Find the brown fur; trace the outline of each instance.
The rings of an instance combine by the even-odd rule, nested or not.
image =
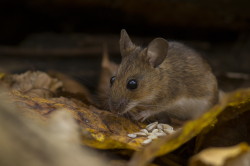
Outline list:
[[[167,112],[171,116],[181,119],[191,119],[199,115],[216,103],[218,99],[217,82],[215,77],[212,73],[210,67],[201,57],[198,53],[182,44],[175,42],[168,42],[161,38],[158,38],[152,41],[147,48],[143,48],[136,46],[132,43],[124,30],[123,29],[121,37],[120,44],[122,55],[122,61],[116,75],[116,79],[110,89],[109,100],[110,109],[121,114],[128,112],[134,116],[136,120],[140,119],[144,120],[153,115],[162,112]],[[138,81],[138,89],[130,90],[126,88],[127,83],[132,78]],[[127,108],[134,102],[136,106],[131,109]],[[199,110],[193,110],[195,104]],[[187,101],[191,100],[191,106]],[[153,53],[153,59],[151,55],[148,54]],[[180,104],[175,106],[175,103]],[[203,108],[203,103],[206,103]],[[166,52],[161,52],[162,50]]]

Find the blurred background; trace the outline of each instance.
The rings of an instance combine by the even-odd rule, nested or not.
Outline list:
[[[15,73],[19,73],[28,70],[40,70],[45,71],[54,70],[59,71],[72,76],[94,90],[98,80],[102,55],[103,44],[107,44],[112,60],[118,63],[120,62],[120,57],[118,44],[119,40],[119,34],[121,29],[126,29],[132,40],[138,45],[145,46],[155,37],[162,37],[170,40],[180,41],[198,50],[208,61],[212,66],[214,72],[218,78],[220,86],[223,90],[228,91],[238,88],[250,86],[250,12],[250,1],[246,0],[143,0],[38,0],[0,0],[0,72]]]

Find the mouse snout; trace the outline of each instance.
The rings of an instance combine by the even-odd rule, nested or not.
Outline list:
[[[122,114],[125,109],[127,104],[128,104],[128,100],[125,99],[117,100],[110,99],[109,101],[109,105],[110,111],[115,113]]]

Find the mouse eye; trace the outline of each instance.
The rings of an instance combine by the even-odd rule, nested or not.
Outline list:
[[[112,76],[110,80],[110,85],[112,86],[116,78],[116,76]]]
[[[128,81],[127,85],[127,89],[132,90],[137,88],[138,84],[137,85],[137,80],[133,79],[132,79]]]

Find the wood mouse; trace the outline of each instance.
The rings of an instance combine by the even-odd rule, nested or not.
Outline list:
[[[121,63],[114,76],[110,80],[110,85],[108,101],[109,109],[121,115],[128,114],[135,120],[143,121],[157,114],[164,113],[165,118],[172,118],[182,120],[188,120],[196,118],[206,111],[211,107],[218,102],[218,91],[216,78],[213,74],[210,67],[202,57],[194,50],[178,42],[169,42],[162,38],[156,38],[149,43],[148,47],[144,48],[135,45],[130,39],[125,29],[121,30],[120,43],[120,50],[122,58]]]
[[[117,70],[119,65],[114,62],[110,61],[107,44],[104,44],[103,47],[103,53],[102,57],[101,70],[98,84],[97,91],[98,97],[95,99],[97,99],[95,103],[97,103],[100,108],[108,109],[108,104],[107,100],[109,91],[110,83],[110,77],[111,77],[116,74],[115,73]]]

